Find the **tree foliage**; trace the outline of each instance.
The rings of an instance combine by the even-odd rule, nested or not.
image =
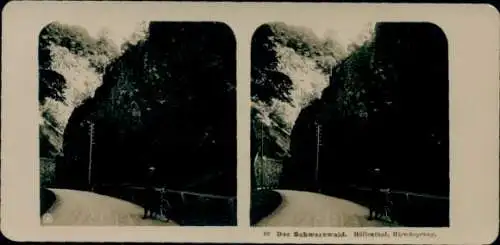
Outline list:
[[[263,25],[256,30],[252,38],[251,61],[252,65],[251,70],[251,93],[253,101],[259,101],[270,104],[273,99],[289,102],[291,101],[290,95],[290,91],[292,87],[292,82],[288,76],[277,70],[278,61],[275,48],[276,48],[275,44],[272,39],[274,33],[269,25]]]
[[[289,25],[282,22],[275,22],[277,23],[268,24],[275,34],[272,38],[273,41],[287,47],[291,48],[296,51],[299,55],[316,60],[321,57],[332,57],[336,59],[344,55],[340,45],[332,39],[320,39],[310,28],[298,26]],[[322,64],[318,63],[319,68],[329,69],[330,67],[319,66]]]
[[[305,106],[318,96],[327,82],[327,75],[332,66],[344,55],[342,48],[337,42],[331,39],[320,39],[308,28],[289,25],[279,22],[263,24],[255,32],[252,39],[251,60],[252,64],[251,68],[252,124],[252,165],[258,151],[263,151],[265,156],[282,160],[289,158],[289,135],[292,128],[293,122],[301,107]],[[254,175],[251,183],[255,183]]]
[[[251,90],[252,100],[270,104],[273,99],[289,103],[293,100],[291,93],[293,87],[293,83],[288,75],[279,69],[279,56],[277,52],[277,47],[286,47],[291,49],[302,57],[314,60],[316,67],[327,74],[331,68],[340,57],[344,56],[342,49],[333,39],[320,39],[308,28],[293,26],[280,22],[263,24],[255,31],[252,39],[251,60],[252,64],[251,73],[252,80],[251,85]]]
[[[52,52],[53,47],[61,47],[65,48],[75,55],[86,58],[90,61],[90,66],[98,72],[102,72],[105,66],[109,63],[109,59],[118,55],[118,50],[115,44],[103,33],[96,38],[91,37],[85,28],[78,26],[67,25],[57,22],[52,22],[43,28],[39,35],[38,57],[39,69],[39,99],[42,104],[47,97],[62,102],[64,101],[64,92],[68,87],[64,78],[61,74],[57,74],[53,69],[54,58]]]
[[[140,183],[149,164],[156,165],[158,174],[154,180],[175,189],[187,187],[201,178],[223,172],[223,176],[213,180],[213,185],[225,184],[224,189],[208,188],[213,192],[235,193],[236,179],[236,44],[232,31],[224,24],[219,23],[151,22],[147,31],[147,37],[128,47],[120,57],[106,67],[102,85],[96,92],[94,98],[88,100],[72,114],[68,128],[65,133],[65,153],[66,163],[59,168],[65,170],[69,176],[77,175],[78,170],[86,167],[86,154],[82,153],[88,151],[87,126],[86,121],[93,121],[95,125],[95,136],[96,144],[94,148],[95,177],[97,182],[116,183],[127,182]],[[85,184],[85,179],[66,179],[73,185]]]
[[[45,69],[39,69],[38,73],[40,82],[39,83],[39,103],[44,104],[46,99],[51,98],[57,101],[64,102],[65,97],[64,96],[64,91],[67,87],[65,79],[62,75],[54,71]]]
[[[380,167],[387,178],[387,182],[392,188],[446,195],[449,191],[448,94],[448,62],[446,38],[440,29],[434,25],[422,23],[382,23],[377,26],[373,42],[366,42],[333,69],[329,86],[323,92],[321,99],[303,109],[293,128],[291,148],[292,160],[285,168],[286,180],[301,179],[302,183],[285,182],[293,188],[317,189],[313,163],[318,159],[320,171],[319,180],[324,190],[335,191],[350,184],[367,185],[365,172],[374,167]],[[317,149],[317,125],[321,125],[321,143]],[[426,183],[422,183],[422,176],[426,176]]]
[[[118,55],[118,51],[115,45],[108,37],[108,33],[104,31],[92,38],[84,28],[79,26],[65,25],[58,22],[52,22],[43,28],[39,35],[38,57],[39,67],[38,71],[39,87],[39,99],[41,119],[40,128],[40,156],[53,158],[61,154],[63,132],[71,112],[80,102],[92,95],[96,88],[101,82],[101,75],[105,67],[112,59]]]
[[[51,61],[50,50],[49,51],[50,45],[55,45],[67,48],[68,50],[77,55],[86,57],[100,55],[104,55],[108,57],[114,57],[118,55],[118,47],[103,32],[97,39],[92,37],[85,28],[78,26],[68,25],[57,22],[52,22],[42,29],[39,36],[39,65],[44,69],[49,69]],[[97,69],[103,69],[102,64],[96,61],[94,61],[92,65]]]

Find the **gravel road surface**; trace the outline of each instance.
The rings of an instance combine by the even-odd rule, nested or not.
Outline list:
[[[298,227],[374,227],[387,226],[379,221],[371,221],[366,219],[370,211],[365,207],[349,201],[317,193],[287,190],[274,190],[282,196],[282,203],[269,215],[256,224],[259,226],[275,226]]]
[[[55,225],[59,226],[74,225],[116,226],[167,226],[178,225],[171,221],[167,222],[149,219],[142,219],[143,212],[143,208],[139,206],[129,202],[115,198],[90,192],[62,189],[48,189],[55,194],[56,200],[52,207],[42,217],[42,225]]]

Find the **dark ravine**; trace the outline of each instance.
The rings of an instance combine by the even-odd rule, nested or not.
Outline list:
[[[436,25],[421,23],[379,24],[376,30],[376,37],[372,44],[367,44],[356,51],[335,68],[330,80],[330,86],[324,90],[321,98],[302,111],[293,128],[291,139],[292,162],[287,166],[288,178],[296,179],[300,173],[307,183],[297,183],[301,188],[314,189],[316,149],[316,122],[322,126],[320,155],[321,185],[326,188],[334,188],[339,185],[363,183],[365,170],[375,167],[381,167],[387,175],[388,182],[395,188],[445,195],[449,193],[448,124],[448,66],[447,41],[442,31]]]
[[[205,191],[236,196],[236,102],[235,83],[236,45],[231,29],[222,23],[169,23],[151,22],[146,39],[128,48],[123,55],[106,67],[103,79],[103,85],[97,89],[94,98],[89,99],[73,111],[64,135],[64,160],[57,163],[58,185],[79,189],[88,188],[87,174],[82,174],[88,171],[89,130],[88,121],[95,123],[95,144],[93,148],[93,171],[92,180],[94,184],[103,183],[130,183],[141,184],[148,164],[154,164],[157,168],[156,184],[168,186],[173,189],[180,189],[206,175],[212,175],[220,171],[224,172],[220,180],[213,180],[213,185],[205,183]]]
[[[381,168],[386,186],[396,189],[449,197],[449,134],[448,101],[448,49],[446,37],[440,28],[430,23],[383,23],[377,25],[374,40],[362,46],[334,68],[329,85],[323,92],[322,97],[303,109],[295,123],[291,137],[291,160],[284,165],[282,188],[316,191],[320,189],[325,193],[338,196],[344,195],[348,186],[352,184],[360,186],[367,186],[368,170],[376,167]],[[435,202],[426,202],[426,206],[441,214],[438,226],[447,225],[448,206]],[[317,125],[321,125],[320,147],[318,148]],[[316,182],[316,159],[318,159],[318,176],[319,182]]]
[[[279,110],[285,108],[298,111],[304,102],[302,97],[314,97],[313,93],[318,91],[305,91],[301,90],[303,86],[318,87],[319,83],[326,82],[322,76],[328,74],[335,63],[345,55],[343,48],[336,40],[319,38],[310,28],[286,24],[282,22],[272,22],[261,25],[257,28],[252,37],[251,58],[251,96],[252,100],[251,115],[251,155],[252,163],[255,164],[256,156],[261,154],[267,158],[282,161],[290,158],[290,132],[294,123],[288,118],[286,110]],[[264,187],[255,182],[255,178],[270,178],[274,174],[267,175],[265,170],[253,165],[252,178],[252,188]],[[290,73],[295,74],[299,77],[303,75],[308,76],[308,71],[317,75],[313,80],[307,81],[296,80],[296,77],[290,77]],[[296,67],[287,72],[278,67]],[[261,172],[265,176],[256,176],[255,171]],[[306,73],[302,68],[309,65],[309,61],[313,66],[306,68]],[[286,53],[285,57],[280,55]]]

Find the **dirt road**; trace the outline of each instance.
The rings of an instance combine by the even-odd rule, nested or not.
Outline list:
[[[119,199],[90,192],[61,189],[49,189],[56,195],[56,200],[54,204],[42,218],[42,225],[79,225],[112,226],[166,226],[177,225],[171,221],[166,222],[148,219],[142,219],[143,211],[142,207]]]
[[[381,221],[370,221],[366,219],[369,212],[367,208],[352,202],[316,193],[299,191],[283,190],[274,190],[282,195],[282,202],[275,211],[265,218],[260,221],[256,226],[277,226],[300,227],[376,227],[385,226]]]

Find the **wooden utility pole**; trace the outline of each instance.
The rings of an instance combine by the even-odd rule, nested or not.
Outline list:
[[[94,124],[93,122],[89,122],[89,139],[90,137],[89,144],[89,153],[88,172],[88,183],[91,190],[93,189],[92,186],[91,180],[92,168],[92,152],[94,137]]]
[[[321,126],[317,121],[315,122],[316,126],[316,136],[317,140],[316,145],[316,160],[315,177],[316,185],[318,189],[318,192],[321,192],[321,189],[319,179],[319,159],[320,149],[321,141],[320,143],[321,135]]]
[[[262,172],[264,164],[264,153],[263,155],[264,147],[264,135],[263,126],[263,122],[261,122],[261,158],[259,171],[260,177],[260,186],[261,188],[264,187],[263,182],[263,177],[264,177]]]

